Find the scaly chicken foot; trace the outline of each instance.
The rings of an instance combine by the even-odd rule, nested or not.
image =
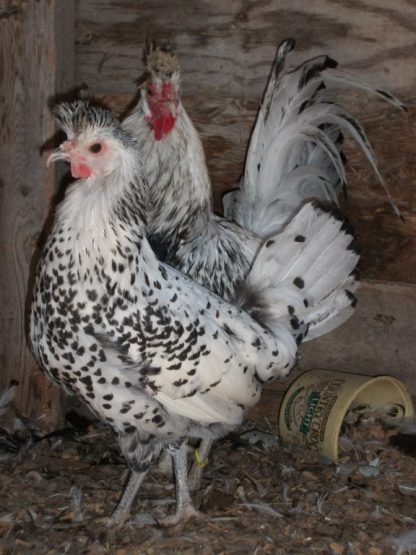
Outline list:
[[[147,472],[148,471],[140,472],[132,471],[122,496],[116,508],[107,522],[107,526],[110,527],[120,528],[126,521],[130,513],[131,506]]]
[[[158,524],[163,527],[176,527],[179,531],[191,518],[206,519],[206,516],[195,508],[192,502],[188,485],[187,466],[187,447],[185,443],[182,443],[179,449],[174,450],[172,454],[174,466],[176,486],[176,510],[175,514],[158,520]]]

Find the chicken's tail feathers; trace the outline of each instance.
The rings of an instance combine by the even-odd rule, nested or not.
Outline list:
[[[345,189],[346,181],[342,148],[343,132],[349,133],[362,149],[382,185],[395,212],[399,211],[383,179],[364,129],[355,117],[342,107],[328,100],[328,92],[335,87],[353,88],[370,92],[401,109],[405,109],[404,105],[389,92],[377,89],[355,76],[336,70],[337,63],[331,58],[324,55],[308,60],[292,71],[285,70],[286,59],[295,42],[290,40],[284,42],[278,49],[247,152],[245,171],[239,188],[224,196],[224,213],[243,227],[265,237],[275,233],[283,226],[304,201],[313,198],[319,201],[336,203],[340,192]]]
[[[327,333],[348,319],[353,312],[356,302],[354,293],[358,286],[356,271],[359,255],[355,240],[347,223],[337,215],[314,203],[307,203],[299,211],[281,233],[265,241],[258,253],[251,270],[245,282],[239,290],[236,302],[251,314],[258,321],[272,330],[284,324],[291,329],[298,342],[305,338],[310,339]]]
[[[296,41],[293,39],[287,39],[279,45],[270,73],[269,77],[263,97],[262,104],[262,110],[266,119],[268,117],[273,99],[276,86],[285,67],[287,58],[289,54],[295,47]]]

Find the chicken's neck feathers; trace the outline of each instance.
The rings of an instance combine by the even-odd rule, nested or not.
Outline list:
[[[117,170],[105,178],[91,178],[75,181],[71,186],[57,212],[53,231],[48,241],[62,241],[80,279],[85,281],[91,274],[91,270],[98,262],[99,266],[112,265],[118,258],[131,259],[138,246],[142,243],[145,227],[145,198],[147,185],[142,175],[141,162],[136,155],[130,156],[125,153]]]
[[[160,140],[156,140],[150,124],[147,118],[142,100],[131,115],[123,123],[123,127],[134,134],[143,153],[146,174],[149,184],[149,214],[148,227],[150,234],[155,231],[176,238],[182,234],[185,229],[191,229],[195,233],[204,233],[212,218],[212,200],[211,185],[207,170],[203,148],[199,136],[182,104],[178,108],[177,118],[172,131]],[[184,199],[181,203],[177,199]]]

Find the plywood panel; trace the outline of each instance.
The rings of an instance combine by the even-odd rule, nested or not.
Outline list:
[[[42,146],[54,133],[55,126],[49,110],[50,99],[73,83],[73,28],[74,14],[72,1],[60,2],[54,0],[28,1],[12,1],[0,3],[0,52],[1,96],[0,157],[1,261],[0,345],[1,359],[0,385],[2,389],[12,378],[19,381],[17,404],[24,414],[33,419],[41,417],[45,427],[56,421],[59,408],[59,393],[36,369],[26,343],[27,313],[36,252],[55,189],[55,178],[53,170],[45,170]]]

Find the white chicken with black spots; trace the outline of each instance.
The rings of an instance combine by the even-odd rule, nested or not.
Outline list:
[[[81,102],[60,105],[56,111],[57,119],[68,138],[50,157],[49,161],[64,160],[70,162],[73,176],[81,178],[72,184],[58,210],[38,267],[30,321],[30,339],[33,353],[40,367],[57,383],[86,402],[99,418],[112,427],[132,473],[132,477],[110,522],[120,524],[126,519],[133,499],[148,469],[164,448],[172,450],[177,484],[177,509],[165,524],[181,522],[196,514],[188,491],[185,441],[188,437],[215,438],[240,425],[247,411],[258,402],[263,383],[286,375],[295,362],[297,349],[309,327],[330,302],[340,315],[349,311],[355,284],[353,273],[359,257],[352,246],[352,237],[341,221],[312,204],[305,205],[280,234],[264,243],[239,294],[239,303],[232,305],[156,258],[145,236],[147,185],[135,140],[123,130],[110,112]]]

